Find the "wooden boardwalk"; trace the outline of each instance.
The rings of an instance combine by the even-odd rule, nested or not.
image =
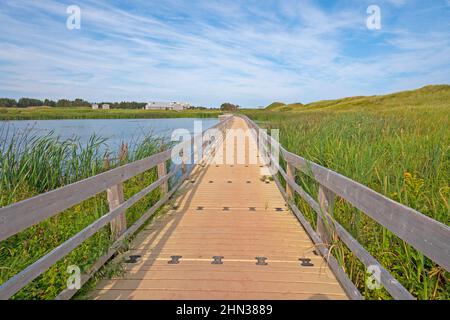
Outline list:
[[[105,263],[110,260],[133,239],[126,255],[125,272],[123,276],[101,281],[91,293],[89,298],[96,299],[350,299],[362,300],[364,296],[350,279],[330,248],[338,241],[345,245],[364,266],[374,274],[375,279],[394,299],[411,300],[416,298],[334,218],[335,199],[347,202],[420,252],[438,266],[450,272],[450,227],[391,199],[349,178],[288,151],[247,116],[224,116],[212,129],[220,133],[228,132],[224,143],[205,132],[164,151],[19,202],[0,208],[0,241],[7,239],[90,198],[106,191],[109,208],[108,212],[16,274],[0,285],[0,300],[9,299],[103,228],[110,225],[112,244],[93,264],[82,270],[79,280],[81,286],[87,283]],[[179,150],[179,146],[191,145],[199,137],[202,142],[202,156],[205,161],[226,151],[229,140],[234,142],[234,161],[209,161],[189,169],[186,165],[191,151],[186,150],[181,164],[174,164],[168,171],[166,165]],[[159,200],[131,225],[126,224],[126,211],[158,187],[161,191]],[[124,182],[144,172],[157,169],[158,178],[128,199],[124,199]],[[244,151],[244,161],[237,161],[236,150],[238,146],[228,131],[230,127],[243,130],[250,128],[258,134],[259,147],[252,136]],[[318,194],[312,197],[296,180],[297,174],[305,174],[312,179],[318,188]],[[313,223],[305,217],[296,204],[300,197],[317,214]],[[62,289],[55,299],[71,299],[80,288],[68,283],[67,288]],[[171,199],[171,210],[141,230],[148,220]],[[278,172],[270,172],[259,159],[269,159]],[[168,181],[175,176],[174,183],[169,185]]]
[[[132,257],[125,265],[125,274],[121,277],[100,281],[90,296],[94,299],[348,299],[346,294],[323,258],[316,254],[314,245],[296,217],[292,214],[274,181],[264,178],[264,169],[261,164],[246,164],[207,164],[204,168],[199,165],[185,183],[183,192],[169,213],[156,220],[136,236],[127,255]],[[233,118],[232,128],[248,129],[246,122],[242,118]],[[254,148],[255,144],[250,144],[250,148]],[[246,148],[247,155],[251,149]]]

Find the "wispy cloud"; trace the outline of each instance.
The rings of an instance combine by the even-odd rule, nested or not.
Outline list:
[[[448,9],[423,14],[421,20],[434,19],[426,28],[416,26],[418,22],[407,18],[423,8],[415,2],[390,0],[380,4],[384,18],[382,30],[376,32],[366,29],[366,6],[359,1],[349,1],[345,6],[330,2],[329,7],[319,6],[315,1],[183,1],[179,0],[118,2],[113,5],[94,0],[76,1],[82,11],[81,30],[67,30],[66,25],[66,7],[73,2],[41,1],[8,1],[1,1],[0,26],[3,31],[0,35],[0,96],[60,97],[81,97],[91,100],[184,100],[200,105],[215,106],[227,100],[246,106],[264,105],[276,100],[287,101],[306,101],[351,95],[382,93],[433,83],[450,82],[450,31],[440,26],[447,25]],[[397,16],[402,14],[406,17],[400,22]]]

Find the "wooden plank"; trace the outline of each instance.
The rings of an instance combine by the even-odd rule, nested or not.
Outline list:
[[[344,295],[338,283],[332,283],[328,282],[324,283],[320,281],[313,282],[305,280],[303,281],[282,281],[279,276],[275,279],[269,279],[267,274],[264,280],[259,281],[225,280],[199,279],[190,280],[188,279],[153,279],[149,280],[141,279],[126,279],[104,280],[98,284],[102,290],[114,289],[115,290],[138,290],[142,289],[147,290],[151,289],[168,290],[185,290],[194,288],[200,291],[214,291],[220,288],[228,291],[255,292],[265,292],[269,287],[271,292],[307,293],[324,294],[333,294]]]
[[[169,264],[169,257],[156,258],[149,258],[135,264],[125,264],[124,271],[132,273],[139,271],[161,271],[163,272],[172,270],[187,271],[198,271],[200,276],[209,271],[213,272],[224,271],[237,273],[268,273],[281,275],[284,274],[311,275],[318,276],[316,275],[326,276],[329,282],[338,283],[335,276],[321,256],[318,256],[316,262],[320,261],[323,263],[318,263],[313,266],[303,267],[296,261],[283,262],[268,260],[268,264],[263,267],[255,263],[257,259],[245,260],[230,260],[225,259],[223,264],[219,265],[211,265],[212,258],[204,259],[185,259],[181,258],[179,264],[175,265]],[[123,278],[121,275],[117,278]]]
[[[268,270],[255,269],[251,271],[241,272],[237,269],[231,270],[230,266],[215,269],[206,264],[200,265],[201,264],[191,267],[183,266],[183,268],[167,268],[156,273],[152,268],[141,270],[137,265],[132,271],[128,270],[124,276],[112,276],[112,280],[118,279],[139,280],[164,280],[162,279],[180,280],[184,279],[189,280],[209,280],[244,281],[258,281],[263,282],[268,280],[279,279],[282,274],[282,281],[297,282],[301,281],[306,282],[316,282],[338,286],[339,284],[335,281],[334,277],[330,277],[325,273],[320,271],[320,268],[313,271],[307,270],[309,272],[299,272],[293,268],[291,271],[281,270],[277,268],[272,268]],[[199,270],[204,272],[198,272]]]
[[[240,292],[238,291],[232,292],[218,288],[214,291],[186,290],[96,290],[94,295],[96,300],[146,300],[153,299],[160,300],[164,299],[177,300],[262,300],[267,299],[268,293],[266,292],[247,292]],[[287,293],[271,292],[270,295],[271,299],[276,300],[344,300],[347,298],[344,295],[304,293]]]

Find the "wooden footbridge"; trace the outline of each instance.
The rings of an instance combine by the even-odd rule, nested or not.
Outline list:
[[[243,116],[223,116],[214,128],[223,133],[225,140],[210,138],[204,139],[201,163],[190,167],[186,165],[187,154],[183,156],[183,162],[167,172],[165,163],[171,159],[171,149],[142,160],[119,167],[93,177],[0,209],[0,241],[19,232],[106,190],[111,211],[1,285],[0,299],[8,299],[107,224],[111,224],[111,234],[114,238],[113,246],[88,270],[84,270],[81,280],[82,285],[102,266],[115,256],[126,240],[133,239],[125,256],[125,271],[123,275],[100,281],[90,295],[91,299],[364,299],[330,251],[333,239],[341,240],[367,268],[378,271],[378,280],[395,299],[415,299],[412,295],[333,218],[333,205],[336,195],[344,199],[444,268],[450,271],[450,228],[412,209],[395,202],[356,182],[289,152],[280,146],[276,140],[260,130],[255,123]],[[162,189],[162,198],[127,230],[125,211],[157,187]],[[235,137],[228,134],[230,128],[243,130],[249,133],[245,149],[245,162],[237,161],[235,148],[233,162],[217,163],[217,155],[239,145],[226,141]],[[125,201],[123,195],[123,182],[157,166],[159,178],[141,191]],[[318,199],[311,198],[295,181],[296,169],[315,179],[319,186]],[[317,228],[313,228],[296,206],[294,197],[297,193],[317,212]],[[169,206],[169,211],[149,224],[144,224],[158,209]],[[76,293],[77,289],[66,289],[59,294],[58,299],[69,299]],[[169,180],[181,172],[181,176],[169,191]],[[273,152],[277,149],[286,165],[285,170]],[[257,154],[257,162],[249,161],[250,153]],[[279,170],[273,175],[269,168]]]

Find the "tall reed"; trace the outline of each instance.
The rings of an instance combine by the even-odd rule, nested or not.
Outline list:
[[[88,141],[83,143],[77,139],[63,140],[51,133],[41,136],[34,134],[30,131],[19,133],[12,131],[7,125],[0,129],[0,207],[43,193],[105,171],[104,158],[108,151],[105,139],[94,135]],[[108,208],[105,191],[44,221],[0,242],[0,283],[4,282],[59,245],[108,212]],[[104,227],[75,250],[57,263],[15,295],[13,299],[52,299],[65,288],[68,276],[67,269],[68,265],[78,265],[84,272],[105,252],[112,242],[109,227]],[[110,168],[149,156],[161,150],[161,141],[149,136],[136,145],[130,146],[131,151],[124,159],[110,161]],[[125,182],[124,187],[125,198],[128,198],[157,179],[156,169],[151,169]],[[126,211],[128,224],[132,224],[150,207],[160,198],[159,190],[155,190]]]
[[[288,150],[351,178],[401,203],[411,207],[430,217],[448,225],[450,221],[450,107],[448,100],[439,98],[440,102],[435,105],[424,104],[419,106],[409,107],[383,108],[383,105],[349,108],[342,102],[340,108],[331,108],[312,110],[308,107],[294,112],[245,111],[245,113],[266,127],[280,129],[280,141]],[[334,214],[337,220],[414,295],[420,299],[450,299],[450,274],[361,212],[342,199],[338,198],[334,208]],[[369,299],[388,299],[391,297],[383,290],[368,290],[365,286],[366,270],[342,243],[337,242],[333,250],[343,263],[347,273]],[[305,174],[297,172],[296,181],[306,190],[317,198],[317,184]],[[297,204],[313,226],[316,222],[314,211],[303,201],[297,197]]]

